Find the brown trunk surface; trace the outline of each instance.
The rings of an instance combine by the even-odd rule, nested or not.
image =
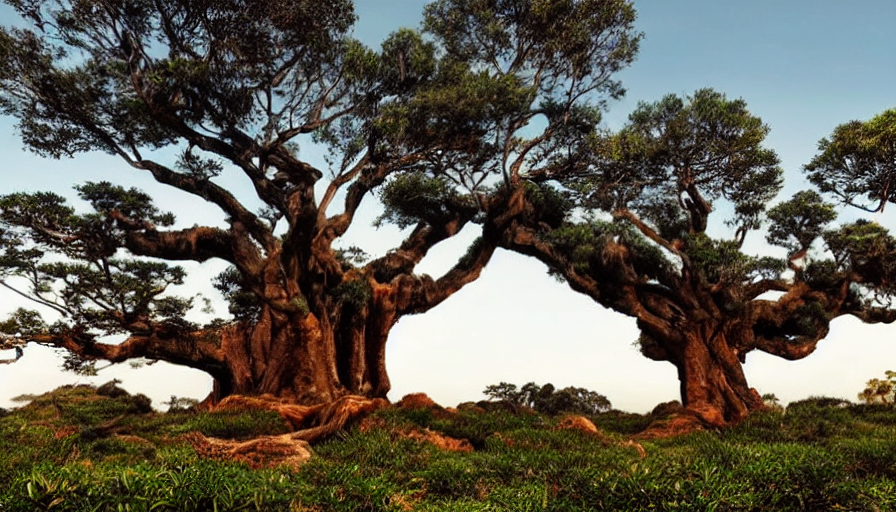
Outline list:
[[[687,413],[694,415],[705,425],[711,427],[721,427],[744,420],[750,412],[763,408],[763,402],[757,391],[748,385],[736,352],[728,343],[725,334],[702,329],[689,333],[683,333],[678,339],[671,351],[674,355],[672,359],[677,368],[680,382],[682,402]]]
[[[214,388],[206,403],[214,404],[231,395],[256,396],[269,395],[288,402],[308,405],[332,402],[345,395],[358,395],[373,398],[384,398],[391,387],[385,369],[385,345],[388,329],[380,325],[386,319],[360,311],[343,310],[339,314],[320,317],[312,313],[284,313],[265,307],[256,322],[235,324],[224,328],[220,334],[220,364],[208,370],[214,378]]]

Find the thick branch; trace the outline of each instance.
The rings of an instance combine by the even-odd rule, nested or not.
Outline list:
[[[787,360],[798,360],[806,357],[815,351],[817,343],[828,333],[827,329],[819,336],[781,337],[768,338],[757,336],[754,341],[755,348]]]
[[[419,278],[415,278],[411,276],[403,276],[398,284],[399,290],[398,310],[400,314],[408,314],[423,313],[436,306],[468,284],[477,279],[497,248],[499,236],[492,228],[485,226],[482,237],[476,241],[467,254],[463,256],[451,270],[437,280],[433,280],[425,275]],[[409,279],[413,281],[412,291],[406,291]]]
[[[234,242],[232,234],[221,229],[205,227],[196,227],[185,230],[162,232],[151,230],[140,232],[129,232],[126,237],[126,246],[133,254],[169,260],[190,260],[202,262],[212,258],[218,258],[236,264],[233,246]]]
[[[686,189],[688,197],[683,201],[690,214],[690,224],[692,233],[703,233],[707,230],[708,217],[712,210],[710,205],[702,196],[699,192],[695,184],[691,183]]]
[[[744,294],[748,300],[752,300],[767,292],[773,291],[784,292],[788,291],[790,289],[790,285],[786,280],[780,279],[764,279],[750,284],[745,287]]]
[[[849,313],[862,321],[862,322],[871,324],[878,323],[890,324],[896,321],[896,309],[882,308],[865,308],[860,310],[851,312]]]
[[[630,222],[643,234],[652,241],[656,243],[671,253],[683,259],[686,258],[673,244],[666,240],[628,209],[620,209],[613,213],[614,217],[626,219]]]
[[[416,163],[423,159],[423,155],[415,153],[389,163],[372,166],[369,155],[365,155],[351,170],[339,176],[331,183],[322,200],[319,212],[319,224],[323,225],[321,232],[330,230],[332,237],[329,241],[344,234],[353,220],[354,216],[362,201],[371,190],[382,184],[391,173]],[[350,181],[354,177],[358,178],[349,187],[346,194],[343,212],[333,216],[322,222],[326,214],[326,210],[339,188]]]
[[[573,263],[566,258],[564,252],[556,249],[551,243],[545,241],[535,230],[514,222],[501,241],[501,247],[534,257],[548,266],[552,271],[562,275],[570,288],[591,297],[594,301],[625,315],[634,317],[651,329],[662,332],[669,332],[673,327],[672,322],[681,315],[671,308],[667,289],[639,281],[631,276],[631,270],[624,265],[626,249],[620,245],[614,250],[609,250],[617,259],[605,258],[605,268],[599,274],[607,276],[616,276],[612,282],[601,282],[588,273],[580,272]]]
[[[412,273],[417,264],[424,258],[430,249],[439,243],[455,235],[468,223],[469,218],[455,220],[438,226],[433,226],[420,222],[397,250],[391,251],[382,257],[368,264],[367,268],[372,269],[377,280],[381,282],[387,282],[399,275]]]
[[[134,163],[135,167],[148,170],[159,183],[169,185],[207,200],[218,206],[231,217],[231,221],[239,221],[245,226],[252,237],[266,248],[274,247],[274,239],[268,227],[242,205],[230,192],[207,180],[201,180],[175,172],[168,168],[150,160],[141,160]]]
[[[26,336],[25,340],[45,345],[63,348],[75,355],[87,360],[107,360],[115,364],[136,358],[145,358],[165,361],[174,364],[186,366],[212,373],[224,363],[215,333],[201,331],[189,333],[167,332],[161,328],[161,332],[145,335],[133,335],[117,345],[95,342],[94,336],[77,330],[61,334],[45,334]]]

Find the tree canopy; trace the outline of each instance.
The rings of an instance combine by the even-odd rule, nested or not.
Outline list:
[[[888,202],[896,202],[896,108],[887,110],[867,121],[851,121],[835,128],[830,138],[822,139],[819,143],[819,153],[805,168],[811,181],[823,191],[835,196],[847,204],[872,212],[883,212]]]
[[[672,362],[678,369],[684,405],[705,423],[718,426],[743,418],[749,411],[763,407],[760,395],[747,384],[741,365],[749,351],[758,350],[788,359],[799,359],[812,353],[835,317],[851,314],[867,322],[894,322],[893,266],[896,261],[896,240],[883,226],[865,220],[834,227],[837,210],[814,191],[803,191],[771,207],[783,181],[777,154],[763,145],[769,129],[738,100],[706,88],[684,98],[672,94],[654,103],[640,103],[619,132],[596,133],[579,141],[576,150],[552,172],[531,177],[543,195],[555,197],[553,209],[544,209],[516,224],[502,243],[505,247],[540,258],[559,277],[604,306],[638,319],[640,351],[649,358]],[[786,257],[752,253],[744,247],[749,233],[759,234],[765,226],[766,242],[786,249]],[[827,180],[845,180],[846,169],[830,169],[823,177]],[[879,194],[874,180],[856,193]],[[862,158],[871,158],[872,149],[864,148]],[[710,218],[720,218],[711,231]]]
[[[321,402],[349,393],[383,397],[390,387],[384,361],[387,332],[402,315],[425,312],[476,278],[499,243],[500,234],[523,209],[521,173],[563,158],[572,140],[593,129],[607,101],[623,95],[614,73],[633,61],[641,35],[634,31],[635,9],[625,0],[439,0],[426,7],[423,31],[398,29],[375,51],[350,36],[355,13],[349,0],[324,3],[313,0],[243,0],[183,2],[178,0],[62,0],[47,2],[7,0],[24,22],[0,31],[0,110],[15,119],[25,147],[42,156],[60,159],[98,150],[118,157],[124,166],[217,207],[223,216],[220,225],[184,227],[140,190],[108,182],[87,182],[75,188],[92,211],[79,211],[58,194],[22,192],[0,197],[0,282],[60,317],[52,324],[31,310],[19,310],[3,327],[25,340],[67,349],[74,367],[99,358],[117,362],[140,356],[204,369],[215,378],[214,399],[233,393],[274,395],[302,402]],[[226,260],[231,266],[214,284],[230,303],[231,317],[202,326],[184,320],[195,299],[169,293],[186,275],[173,261]],[[379,221],[404,228],[404,241],[387,254],[368,258],[361,249],[339,245],[362,203],[375,195],[385,207]],[[435,279],[414,270],[430,249],[472,225],[482,234],[447,273]],[[327,148],[326,166],[303,158],[302,148],[315,143]],[[221,183],[237,175],[245,188],[227,188]],[[124,334],[123,344],[104,343],[103,335]]]

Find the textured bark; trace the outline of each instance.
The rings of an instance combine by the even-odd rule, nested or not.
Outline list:
[[[309,312],[284,313],[269,307],[264,308],[256,321],[232,324],[220,330],[220,366],[209,370],[215,380],[215,388],[209,401],[214,402],[231,395],[257,396],[270,395],[289,402],[304,404],[327,403],[348,394],[383,399],[391,388],[385,365],[385,346],[389,331],[397,320],[396,307],[386,298],[393,293],[391,287],[381,285],[372,293],[368,304],[360,309],[352,305],[332,304],[320,314]]]
[[[696,331],[677,336],[678,343],[669,350],[674,353],[671,360],[678,370],[682,402],[687,412],[696,416],[707,426],[720,427],[743,420],[750,412],[763,408],[763,402],[757,391],[748,385],[735,351],[728,343],[724,334],[708,332],[704,328]]]

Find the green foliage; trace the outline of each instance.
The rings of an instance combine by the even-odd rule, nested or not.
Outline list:
[[[502,382],[496,385],[488,385],[483,393],[492,399],[506,402],[518,406],[525,406],[542,414],[553,415],[564,413],[570,413],[592,415],[611,409],[611,404],[606,396],[584,388],[568,387],[558,390],[550,383],[540,386],[532,382],[525,384],[518,391],[516,385]]]
[[[212,284],[222,295],[229,304],[229,311],[237,321],[249,321],[257,319],[261,309],[261,303],[257,296],[248,290],[245,277],[234,266],[230,266],[213,279]]]
[[[368,303],[372,295],[372,290],[368,282],[362,278],[350,280],[344,281],[334,288],[333,295],[340,303],[351,307],[357,310],[363,309]]]
[[[672,261],[662,250],[643,236],[636,228],[625,222],[609,222],[597,220],[585,223],[567,223],[542,235],[575,265],[576,269],[593,276],[612,293],[612,283],[643,277],[649,279],[664,280],[676,274]],[[617,268],[610,262],[617,262],[624,255],[625,259],[621,263],[630,265],[633,276],[627,272],[617,272]],[[605,272],[610,268],[613,272]]]
[[[234,124],[244,126],[264,110],[253,98],[255,91],[277,80],[282,93],[303,82],[301,74],[315,70],[325,74],[338,58],[340,43],[354,20],[351,3],[340,1],[324,6],[312,1],[251,1],[239,8],[229,3],[195,2],[191,3],[165,2],[159,4],[133,3],[124,8],[108,10],[80,8],[63,1],[53,6],[20,1],[11,3],[24,18],[35,20],[41,33],[5,29],[0,40],[0,54],[5,65],[0,69],[0,107],[20,118],[24,141],[34,150],[55,157],[96,149],[115,153],[119,147],[157,147],[171,142],[173,130],[154,119],[144,99],[164,100],[187,122],[218,129]],[[141,58],[142,78],[151,98],[141,97],[128,85],[130,65]],[[29,91],[67,109],[49,108],[42,102],[30,102],[27,94],[12,94],[17,83],[35,80]],[[293,93],[284,97],[288,107],[314,101]],[[112,41],[109,24],[127,27],[126,37]],[[67,65],[56,66],[62,57],[70,57],[74,49],[86,59]],[[150,53],[137,55],[150,40],[154,46]],[[287,76],[276,76],[285,67]],[[195,23],[200,17],[208,22]]]
[[[80,198],[89,203],[97,213],[107,214],[114,211],[132,221],[152,222],[160,226],[170,226],[174,224],[175,218],[172,213],[159,211],[152,203],[152,197],[136,188],[125,189],[105,181],[96,183],[90,182],[75,187]]]
[[[879,293],[892,296],[896,291],[896,240],[886,228],[874,222],[861,220],[854,223],[842,226],[838,229],[826,231],[823,236],[827,246],[832,253],[839,270],[855,272],[861,276],[863,283],[874,288]]]
[[[444,179],[435,178],[415,173],[405,173],[397,176],[380,190],[380,198],[385,207],[385,211],[374,223],[378,226],[388,222],[404,228],[414,225],[421,221],[433,225],[440,225],[453,218],[457,210],[467,210],[469,217],[477,211],[471,199],[460,194]]]
[[[699,270],[709,283],[725,283],[736,286],[742,283],[753,259],[741,252],[738,243],[725,240],[717,241],[701,233],[689,239],[686,245],[686,252],[694,268]]]
[[[168,286],[182,284],[186,273],[182,268],[162,262],[120,258],[118,252],[124,243],[126,227],[104,214],[114,212],[131,222],[170,225],[174,220],[171,214],[161,212],[153,206],[150,197],[135,189],[126,190],[105,182],[88,183],[76,188],[83,199],[92,205],[96,213],[78,214],[58,195],[42,193],[16,193],[0,197],[0,278],[20,278],[7,284],[27,283],[28,287],[21,292],[63,315],[63,324],[87,326],[105,334],[123,332],[139,318],[152,318],[184,329],[192,327],[183,320],[184,313],[192,307],[192,299],[162,296]],[[34,318],[17,313],[11,320],[23,334],[38,335],[37,328],[48,328]]]
[[[172,395],[168,402],[163,402],[163,404],[168,406],[167,412],[171,413],[196,411],[199,404],[199,401],[195,399]]]
[[[351,267],[363,264],[370,260],[370,255],[357,246],[351,246],[345,249],[340,249],[336,251],[336,255],[337,259]]]
[[[771,223],[766,239],[770,244],[781,246],[789,250],[790,255],[809,249],[814,241],[820,237],[828,224],[835,220],[837,215],[832,205],[824,202],[819,194],[813,191],[802,191],[795,194],[792,199],[779,204],[769,210],[768,217]]]
[[[528,182],[524,184],[527,201],[535,211],[534,214],[538,222],[544,223],[553,228],[559,228],[566,219],[573,207],[573,203],[568,193],[558,189],[548,184]]]
[[[249,439],[264,435],[284,434],[290,431],[289,425],[276,413],[272,411],[216,411],[202,414],[189,414],[181,418],[181,423],[172,429],[173,434],[193,432],[199,432],[210,437],[229,439]]]
[[[427,30],[440,36],[449,52],[459,58],[499,64],[509,68],[526,66],[532,69],[544,69],[557,76],[557,83],[547,83],[542,87],[559,87],[561,81],[569,76],[583,77],[596,70],[603,69],[612,72],[630,63],[637,51],[641,35],[631,33],[630,26],[635,21],[635,11],[630,3],[623,1],[578,1],[566,0],[549,2],[534,0],[511,2],[499,0],[476,1],[464,0],[440,0],[427,6],[425,23]],[[622,94],[618,83],[610,82],[602,86],[615,94]],[[530,58],[517,61],[519,48],[526,48]],[[585,79],[600,80],[604,78],[596,74]]]
[[[0,322],[0,333],[12,335],[19,334],[23,335],[36,334],[44,331],[48,326],[44,323],[39,312],[22,308],[18,308],[4,321]]]
[[[723,93],[703,88],[687,98],[671,94],[654,103],[640,103],[630,116],[628,124],[617,133],[597,135],[590,140],[589,167],[558,178],[570,191],[577,207],[586,208],[590,218],[556,228],[543,236],[578,272],[599,283],[601,304],[627,313],[636,308],[618,293],[619,285],[638,286],[642,283],[655,283],[659,287],[673,292],[667,297],[670,301],[679,289],[701,294],[713,286],[714,299],[722,309],[735,313],[741,309],[745,287],[761,279],[778,279],[787,266],[781,259],[749,256],[740,250],[747,233],[760,228],[768,205],[783,185],[777,154],[763,145],[769,128],[748,110],[744,99],[729,100]],[[726,201],[734,212],[724,223],[736,229],[731,239],[711,239],[706,233],[710,215],[718,208],[717,201]],[[678,308],[692,299],[682,297]],[[610,214],[615,222],[601,220]],[[703,280],[684,283],[693,277]]]
[[[805,168],[810,180],[824,192],[834,195],[844,202],[868,211],[883,211],[888,202],[896,202],[896,109],[889,109],[867,121],[853,121],[837,126],[831,136],[820,141],[818,147],[819,153]]]
[[[530,413],[460,411],[448,414],[422,409],[387,408],[376,412],[363,424],[315,447],[315,456],[296,472],[283,468],[251,470],[246,465],[200,459],[176,433],[190,429],[183,424],[208,414],[202,412],[127,416],[118,420],[119,433],[90,438],[83,435],[55,436],[71,423],[56,416],[56,406],[69,411],[87,407],[92,411],[72,415],[97,423],[74,424],[97,433],[118,405],[97,415],[99,401],[111,403],[122,398],[99,397],[88,387],[62,389],[0,418],[0,502],[5,510],[26,511],[49,508],[62,511],[105,510],[330,510],[334,511],[469,510],[519,511],[524,510],[578,511],[583,510],[896,510],[896,430],[892,408],[876,405],[828,405],[829,399],[814,399],[789,407],[787,412],[760,412],[739,425],[720,432],[703,432],[662,440],[640,441],[648,456],[644,459],[615,432],[597,436],[557,428],[558,420]],[[477,440],[473,452],[449,452],[407,434],[414,430]],[[594,416],[595,424],[624,426],[650,417],[610,411]],[[277,433],[281,428],[250,413],[244,421],[234,412],[233,422],[247,424],[254,418],[269,426],[248,434]],[[194,425],[206,428],[216,420],[198,420]]]
[[[778,157],[775,152],[762,146],[769,129],[760,119],[749,112],[744,99],[730,100],[722,93],[702,88],[686,99],[671,94],[654,103],[641,103],[629,117],[629,122],[619,133],[598,141],[595,154],[599,171],[586,180],[587,203],[611,212],[619,208],[631,209],[670,239],[679,238],[684,227],[687,232],[702,232],[713,201],[722,197],[734,204],[735,216],[727,221],[741,230],[757,229],[766,204],[776,195],[782,183]],[[605,165],[609,172],[602,172]]]

